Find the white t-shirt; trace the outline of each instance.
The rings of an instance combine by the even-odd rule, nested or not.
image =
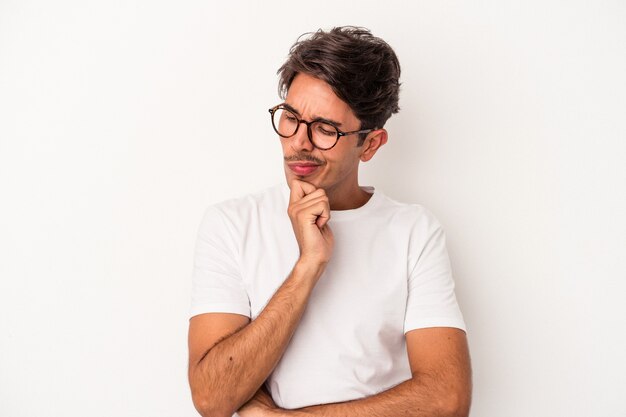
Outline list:
[[[276,404],[283,408],[298,408],[311,405],[352,400],[387,390],[411,377],[404,334],[410,330],[431,327],[453,327],[465,330],[465,325],[456,300],[444,232],[435,217],[421,205],[398,203],[370,187],[362,187],[373,195],[365,205],[354,210],[332,211],[329,223],[335,239],[332,257],[314,289],[302,318],[283,356],[267,382]],[[198,232],[195,255],[190,316],[211,312],[237,313],[255,319],[292,270],[299,254],[298,247],[287,212],[290,191],[285,183],[253,195],[223,202],[207,208]]]

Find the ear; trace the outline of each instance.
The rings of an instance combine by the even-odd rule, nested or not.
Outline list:
[[[362,162],[366,162],[370,160],[378,150],[382,146],[387,143],[388,136],[386,129],[377,129],[377,130],[370,132],[366,138],[362,146],[362,150],[360,155],[360,159]]]

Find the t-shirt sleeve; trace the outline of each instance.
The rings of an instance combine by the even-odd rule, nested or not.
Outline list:
[[[412,230],[410,246],[410,262],[407,305],[404,327],[404,333],[416,329],[434,327],[453,327],[465,330],[465,324],[455,296],[453,276],[446,246],[445,233],[439,222],[431,213],[424,209],[424,215]]]
[[[250,305],[248,296],[241,277],[238,259],[239,248],[232,225],[218,206],[210,206],[205,212],[198,231],[195,248],[191,296],[190,317],[200,314],[213,312],[241,314],[250,317]]]

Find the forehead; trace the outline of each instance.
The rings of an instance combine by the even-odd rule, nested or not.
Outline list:
[[[306,74],[299,73],[292,82],[289,88],[285,101],[288,105],[297,111],[301,117],[308,118],[326,118],[340,121],[344,124],[350,124],[359,123],[357,119],[349,106],[335,94],[329,84],[319,79]]]

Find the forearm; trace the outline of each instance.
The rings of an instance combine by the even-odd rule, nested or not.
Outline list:
[[[277,291],[257,318],[235,333],[225,338],[209,349],[196,365],[190,365],[190,378],[194,402],[201,413],[213,416],[230,416],[244,403],[252,397],[273,370],[284,351],[297,326],[304,311],[309,297],[315,283],[324,267],[298,262],[287,279]]]
[[[388,390],[372,396],[347,402],[326,404],[308,407],[295,410],[284,410],[276,409],[273,415],[277,416],[307,417],[311,416],[326,417],[353,417],[357,416],[380,417],[395,417],[399,416],[416,417],[466,417],[469,412],[470,398],[469,387],[456,391],[448,389],[437,382],[435,378],[424,375],[404,382]]]

